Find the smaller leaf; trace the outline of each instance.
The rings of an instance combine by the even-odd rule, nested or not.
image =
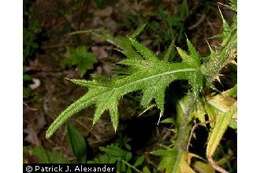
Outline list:
[[[200,57],[197,51],[196,50],[196,49],[190,41],[191,40],[187,39],[187,43],[189,52],[192,58],[193,58],[197,65],[201,64],[200,63]]]
[[[230,121],[229,127],[233,129],[237,129],[237,122],[235,118],[232,118],[231,123]]]
[[[163,149],[157,150],[152,152],[153,155],[160,156],[161,159],[159,165],[158,164],[158,169],[162,171],[165,170],[166,173],[179,173],[175,171],[179,169],[179,155],[180,153],[175,149],[170,148],[168,149]]]
[[[86,87],[86,88],[94,85],[94,82],[85,80],[73,79],[66,79],[73,83],[82,87]]]
[[[179,170],[181,171],[175,173],[195,173],[195,171],[191,168],[189,164],[190,164],[188,161],[188,155],[190,154],[186,153],[183,153],[180,161],[179,166],[180,167]]]
[[[135,32],[130,35],[131,38],[136,38],[139,34],[140,36],[140,32],[141,34],[145,28],[147,24],[148,23],[145,23],[143,24],[136,29]]]
[[[212,157],[220,142],[222,137],[224,134],[226,130],[232,121],[232,119],[236,114],[236,100],[232,97],[229,96],[232,95],[236,92],[236,85],[235,87],[222,93],[207,99],[206,110],[211,122],[210,124],[212,128],[208,138],[208,142],[206,152],[207,157],[210,158]]]
[[[206,112],[203,106],[203,103],[201,102],[197,102],[197,103],[194,107],[194,109],[191,113],[191,115],[195,118],[196,118],[201,122],[199,123],[205,124],[206,120],[205,121],[205,116]]]
[[[230,110],[236,101],[234,98],[226,96],[224,96],[220,94],[217,95],[213,97],[208,99],[208,103],[215,108],[222,112],[226,112],[230,111]]]
[[[181,57],[184,63],[186,63],[193,66],[199,67],[200,63],[199,65],[198,57],[197,56],[193,57],[192,55],[188,55],[187,52],[178,47],[177,46],[177,51],[178,53]]]
[[[220,15],[222,19],[223,28],[223,32],[221,34],[222,40],[223,38],[222,45],[222,46],[226,46],[227,43],[230,42],[231,32],[232,34],[232,29],[229,25],[227,21],[225,19],[220,9],[219,8]]]
[[[143,173],[151,173],[149,169],[147,169],[149,168],[145,166],[143,169]]]
[[[208,142],[206,152],[207,157],[210,158],[212,157],[216,150],[220,142],[223,135],[231,121],[232,117],[234,114],[236,110],[236,106],[235,106],[228,112],[226,112],[217,114],[216,121],[211,132],[210,133],[208,138]]]
[[[188,5],[187,0],[183,0],[179,7],[180,9],[180,17],[183,19],[187,16],[189,15],[189,9]]]
[[[128,38],[120,36],[115,37],[109,33],[105,31],[101,33],[97,31],[93,31],[92,34],[99,38],[108,42],[112,44],[120,49],[119,51],[124,54],[124,55],[130,59],[134,59],[133,58],[137,59],[141,59],[141,56],[136,52],[132,46],[131,42]]]
[[[86,71],[93,68],[93,64],[97,62],[96,59],[95,55],[92,53],[88,52],[84,46],[79,46],[81,47],[74,48],[70,48],[68,49],[66,54],[67,58],[64,61],[64,65],[67,66],[72,66],[76,65],[80,73],[81,77],[86,73]]]
[[[139,156],[136,161],[135,160],[134,166],[137,167],[143,164],[144,160],[144,156],[142,155],[143,156]]]
[[[209,164],[205,163],[201,161],[196,161],[193,166],[195,170],[199,173],[215,173],[214,167],[213,169],[212,166]]]
[[[154,53],[149,49],[144,46],[140,43],[135,40],[136,39],[130,38],[129,39],[131,42],[133,46],[143,57],[145,59],[153,61],[158,61],[158,59],[156,55],[154,55]]]
[[[190,64],[192,61],[191,62],[191,57],[182,49],[178,47],[177,48],[178,54],[180,55],[183,61]]]
[[[175,122],[176,121],[172,118],[165,118],[167,119],[163,119],[160,123],[167,124],[174,124]]]
[[[50,164],[57,163],[67,163],[69,162],[67,158],[63,155],[63,153],[55,151],[50,151],[45,149],[41,146],[37,146],[39,147],[34,147],[32,150],[32,155],[36,156],[38,159],[40,164],[41,163],[52,163]]]
[[[159,149],[151,152],[151,154],[158,156],[171,156],[173,154],[174,156],[177,152],[176,149],[166,148],[168,149]]]
[[[87,146],[84,138],[80,133],[77,128],[76,128],[70,123],[68,123],[67,128],[67,133],[70,145],[74,155],[76,156],[79,161],[85,160],[86,158],[86,154]]]
[[[115,131],[116,131],[118,126],[119,120],[119,118],[118,109],[116,101],[111,105],[111,106],[109,110],[111,117],[112,124]]]
[[[175,49],[175,40],[172,40],[172,41],[167,50],[163,58],[165,61],[169,61],[171,56],[173,56],[174,57],[176,52]]]
[[[101,163],[106,163],[104,164],[110,163],[112,164],[117,163],[117,170],[120,172],[127,172],[125,171],[129,168],[128,167],[124,162],[127,162],[131,160],[132,158],[132,154],[130,151],[122,149],[117,143],[115,144],[108,145],[104,147],[99,147],[99,150],[103,152],[103,153],[97,156],[94,160],[88,161],[88,163],[96,163],[94,164]]]
[[[228,90],[222,93],[222,95],[227,96],[233,97],[237,97],[237,83],[235,86]]]
[[[230,6],[233,11],[237,11],[237,0],[230,0]]]
[[[40,147],[36,147],[32,149],[32,155],[36,156],[39,160],[40,163],[49,163],[49,157],[46,151],[43,147],[39,146]]]

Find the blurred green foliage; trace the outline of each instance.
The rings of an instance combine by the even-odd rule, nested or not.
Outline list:
[[[85,46],[79,46],[81,47],[73,48],[67,48],[67,50],[66,55],[65,53],[66,58],[63,62],[63,65],[66,67],[71,67],[76,66],[80,73],[80,76],[83,77],[83,76],[87,71],[88,70],[93,68],[94,63],[98,62],[97,61],[96,58],[94,54],[90,52],[88,52]]]
[[[39,34],[42,30],[42,29],[38,20],[34,18],[33,19],[33,15],[32,8],[30,7],[28,8],[24,8],[25,12],[24,13],[24,18],[23,37],[23,60],[25,61],[32,56],[33,56],[36,51],[39,47],[39,44],[37,43],[37,39],[39,35]]]
[[[36,147],[32,148],[32,155],[37,157],[37,158],[40,164],[41,163],[67,163],[69,162],[67,158],[66,158],[62,152],[58,152],[53,150],[51,151],[45,149],[41,146]]]

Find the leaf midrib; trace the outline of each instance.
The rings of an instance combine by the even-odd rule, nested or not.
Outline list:
[[[75,105],[77,105],[83,109],[83,107],[89,106],[92,103],[96,100],[96,98],[103,94],[107,92],[112,92],[110,91],[121,89],[126,86],[131,85],[148,80],[158,77],[172,74],[182,72],[188,72],[195,71],[198,69],[192,68],[185,68],[181,69],[168,71],[161,73],[157,74],[144,78],[128,83],[125,84],[118,87],[114,87],[104,91],[96,94],[90,98],[89,97],[85,98],[84,99],[84,95],[81,101],[81,99],[72,104],[71,107],[78,107]],[[71,115],[70,116],[58,118],[61,116],[58,116],[57,118],[49,128],[47,131],[47,136],[51,136],[54,130],[55,131],[57,128],[58,124],[60,125],[64,123],[64,121],[68,119]],[[133,90],[129,90],[127,93],[131,92]],[[87,101],[87,103],[82,103],[85,101]],[[66,111],[70,111],[72,109],[70,109]],[[85,105],[83,106],[79,106],[80,105]],[[85,100],[86,99],[88,100]]]
[[[103,93],[109,92],[111,91],[120,89],[129,85],[135,84],[141,82],[145,81],[146,80],[150,80],[150,79],[158,77],[172,74],[180,72],[186,72],[197,71],[197,69],[193,68],[187,68],[183,69],[173,70],[157,74],[144,78],[138,80],[132,81],[134,82],[127,83],[118,87],[114,87],[109,89],[111,90],[106,90],[102,92],[97,93],[95,96],[92,96],[91,100],[93,100],[100,95],[105,94]],[[120,80],[119,84],[121,82]],[[130,90],[129,92],[131,92]],[[89,102],[91,102],[90,100]]]
[[[176,70],[168,71],[161,73],[153,75],[148,77],[133,81],[134,82],[127,83],[118,87],[114,87],[113,89],[119,89],[125,87],[125,86],[134,84],[148,80],[153,79],[151,78],[156,78],[162,76],[168,75],[180,72],[184,72],[197,71],[197,69],[193,68],[187,68],[183,69],[180,69]],[[122,81],[118,82],[119,83]]]

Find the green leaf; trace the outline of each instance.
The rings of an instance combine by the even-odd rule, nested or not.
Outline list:
[[[110,43],[119,48],[119,51],[124,54],[124,55],[130,59],[135,58],[141,58],[141,56],[136,52],[132,46],[132,44],[130,40],[126,37],[119,36],[115,37],[114,37],[110,34],[108,32],[104,31],[101,33],[97,31],[93,31],[92,34],[101,39],[105,40]]]
[[[194,105],[194,109],[191,113],[191,115],[195,118],[197,118],[200,122],[200,124],[201,122],[204,126],[206,121],[205,119],[205,116],[206,112],[204,107],[203,104],[204,106],[203,102],[200,101],[195,104],[197,105]]]
[[[70,162],[65,157],[63,154],[63,153],[55,151],[49,151],[45,149],[41,146],[37,146],[39,147],[34,147],[32,150],[32,155],[36,156],[38,159],[40,164],[41,163],[66,163]]]
[[[207,98],[207,100],[208,104],[214,107],[217,111],[225,113],[225,112],[229,112],[233,107],[233,106],[236,102],[237,101],[233,98],[223,94],[226,94],[224,93],[220,94],[219,94],[213,97],[211,97]]]
[[[203,77],[204,78],[199,69],[201,64],[199,55],[198,54],[196,50],[190,41],[187,38],[187,42],[189,53],[188,53],[180,48],[177,47],[178,54],[180,55],[184,63],[186,63],[192,66],[197,68],[198,70],[195,72],[193,73],[197,73],[193,76],[191,76],[190,80],[190,84],[193,88],[193,94],[194,94],[196,98],[201,91],[204,85],[203,83],[204,81]]]
[[[135,160],[134,166],[137,167],[143,164],[144,160],[144,156],[142,155],[143,156],[139,156],[136,161]]]
[[[143,173],[151,173],[149,169],[147,169],[149,168],[145,166],[143,169]]]
[[[228,90],[216,95],[212,97],[208,97],[207,100],[206,107],[206,111],[209,117],[210,121],[213,121],[210,123],[211,127],[211,131],[209,135],[208,140],[206,152],[207,157],[210,158],[213,156],[225,132],[229,125],[230,126],[236,129],[236,123],[234,119],[235,117],[236,119],[236,99],[230,96],[236,96],[236,84],[234,87]]]
[[[47,152],[43,147],[39,146],[40,147],[36,147],[32,149],[32,155],[36,156],[39,160],[40,163],[49,163],[49,159],[50,160],[48,155]]]
[[[191,168],[189,164],[190,164],[188,160],[189,159],[188,156],[189,158],[189,153],[185,153],[185,151],[182,155],[179,165],[180,168],[179,168],[178,172],[176,170],[176,173],[194,173],[196,172]]]
[[[213,50],[211,46],[209,44],[210,54],[206,59],[209,60],[201,66],[201,70],[203,74],[203,75],[207,76],[206,81],[207,85],[211,87],[211,88],[215,88],[212,86],[212,82],[219,78],[221,70],[228,64],[230,63],[234,63],[237,56],[236,51],[237,53],[237,29],[236,22],[235,18],[231,26],[226,22],[221,12],[220,13],[222,18],[223,24],[223,32],[219,35],[218,36],[222,41],[221,46],[217,49]]]
[[[180,8],[180,17],[183,19],[189,15],[189,9],[188,5],[187,0],[183,0],[179,8]]]
[[[86,73],[86,71],[93,68],[93,64],[97,62],[94,54],[87,51],[87,49],[83,46],[79,46],[81,47],[74,48],[70,48],[68,49],[66,54],[67,58],[63,62],[65,66],[72,66],[76,65],[80,73],[81,77]]]
[[[198,53],[193,45],[187,37],[187,44],[190,56],[191,56],[194,61],[194,63],[197,63],[195,64],[200,65],[200,57]]]
[[[135,68],[129,74],[120,76],[106,82],[93,80],[94,81],[74,80],[75,83],[88,88],[88,92],[62,112],[51,125],[47,131],[46,136],[48,138],[69,118],[74,114],[91,105],[96,105],[96,110],[94,115],[93,124],[95,124],[100,118],[103,113],[107,110],[109,111],[114,129],[117,130],[119,118],[118,107],[118,103],[121,97],[128,93],[135,91],[140,91],[144,93],[141,102],[141,104],[145,107],[149,106],[149,103],[154,99],[157,106],[161,111],[161,116],[164,111],[164,104],[165,90],[172,81],[177,80],[186,80],[191,81],[191,85],[193,86],[192,80],[196,79],[199,74],[199,69],[190,64],[182,62],[180,63],[172,63],[161,61],[147,48],[146,48],[135,40],[130,38],[131,44],[139,53],[140,58],[127,58],[120,63],[126,65],[130,68]],[[196,88],[195,84],[193,88]]]
[[[148,23],[145,23],[143,24],[136,29],[135,32],[130,35],[131,38],[136,38],[139,34],[140,36],[140,32],[141,34],[145,28],[147,24]]]
[[[236,112],[236,101],[230,97],[224,95],[224,96],[219,94],[215,96],[208,101],[211,106],[213,109],[211,110],[214,115],[215,119],[215,122],[210,124],[213,124],[211,131],[209,135],[208,140],[206,152],[207,158],[211,158],[215,152],[221,140],[221,139],[230,123],[231,123],[232,118]]]
[[[193,166],[195,170],[199,173],[215,173],[215,171],[212,167],[212,166],[208,164],[201,161],[196,161]]]
[[[230,0],[230,6],[232,10],[237,11],[237,0]]]
[[[176,51],[175,50],[175,39],[173,39],[166,52],[163,58],[165,61],[168,61],[172,58],[169,56],[175,56]]]
[[[163,120],[159,123],[166,124],[174,124],[175,122],[176,121],[172,118],[167,118]]]
[[[233,118],[230,123],[229,126],[229,127],[233,129],[237,129],[237,123],[236,119]]]
[[[158,59],[156,55],[150,50],[144,46],[140,43],[135,40],[136,39],[130,38],[129,39],[131,42],[133,46],[137,51],[138,52],[141,54],[144,59],[152,61],[157,61]]]
[[[87,146],[84,138],[76,128],[70,123],[68,123],[67,128],[67,133],[69,142],[74,155],[77,157],[78,161],[82,161],[86,159],[86,154]]]
[[[223,93],[222,95],[233,97],[237,97],[237,83],[235,86],[228,90],[224,92]]]
[[[157,150],[151,153],[154,155],[160,156],[161,158],[158,168],[159,170],[164,171],[166,172],[164,173],[195,173],[189,165],[188,159],[189,153],[185,152],[186,151],[179,150],[175,148],[169,148],[167,149],[163,149]]]
[[[87,162],[90,163],[95,163],[93,164],[102,163],[106,164],[110,163],[112,164],[117,163],[117,171],[120,172],[126,172],[130,171],[131,173],[131,167],[129,170],[129,166],[126,164],[124,163],[128,162],[132,159],[132,155],[130,151],[123,149],[117,143],[115,144],[108,145],[104,147],[99,147],[99,150],[103,153],[101,154],[100,154],[92,160]]]
[[[209,136],[208,140],[207,149],[206,153],[208,157],[214,156],[213,155],[216,150],[216,149],[220,142],[222,137],[228,126],[232,118],[234,112],[233,111],[225,113],[221,114],[220,114],[217,116],[215,124]]]
[[[185,63],[199,67],[200,65],[200,59],[198,54],[196,50],[190,41],[187,38],[187,42],[189,53],[189,54],[183,50],[181,48],[177,47],[177,50],[179,54]]]
[[[175,169],[176,171],[176,165],[175,163],[179,164],[177,163],[178,161],[178,154],[179,154],[177,150],[175,149],[160,149],[162,150],[157,150],[152,152],[153,155],[160,156],[161,158],[160,162],[158,166],[158,169],[162,171],[165,170],[166,173],[177,173],[172,171]]]

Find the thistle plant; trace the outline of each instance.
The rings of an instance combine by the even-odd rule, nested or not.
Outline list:
[[[100,118],[104,111],[108,110],[109,111],[112,123],[115,130],[117,129],[119,120],[118,105],[120,98],[129,93],[135,91],[141,91],[143,94],[141,105],[145,108],[149,106],[150,102],[154,99],[158,108],[160,111],[160,116],[163,115],[164,110],[165,90],[172,81],[179,80],[187,80],[192,87],[192,91],[195,97],[197,97],[201,90],[203,85],[203,74],[201,71],[200,66],[201,66],[199,57],[189,40],[186,41],[189,47],[189,54],[180,48],[177,48],[179,53],[183,60],[180,62],[172,63],[159,59],[154,53],[133,38],[128,38],[127,42],[132,46],[131,49],[136,51],[135,56],[127,56],[127,58],[118,63],[128,67],[128,75],[120,75],[109,81],[100,81],[94,80],[90,81],[73,79],[69,80],[72,82],[88,89],[88,92],[62,112],[49,128],[46,135],[47,138],[51,136],[64,122],[74,114],[89,106],[94,104],[96,105],[96,109],[93,120],[94,125]],[[133,50],[128,49],[124,50],[126,55]]]
[[[181,61],[169,62],[168,53],[161,59],[141,43],[136,38],[140,31],[127,37],[114,37],[106,33],[94,32],[94,34],[106,40],[117,47],[118,49],[126,58],[119,62],[118,65],[126,69],[124,74],[119,74],[110,80],[100,80],[96,79],[90,80],[68,79],[73,83],[87,89],[87,93],[69,106],[56,118],[47,131],[46,136],[48,138],[52,136],[54,132],[76,113],[92,105],[95,105],[95,112],[93,118],[93,125],[99,120],[105,111],[109,112],[114,130],[118,128],[120,116],[118,109],[119,102],[122,97],[131,92],[139,91],[143,94],[140,103],[145,110],[153,100],[160,111],[158,117],[158,123],[164,114],[165,106],[165,93],[168,86],[173,82],[178,80],[187,81],[190,89],[184,98],[178,102],[177,109],[177,122],[176,120],[177,135],[172,146],[157,150],[153,154],[162,157],[159,168],[167,173],[190,172],[195,172],[190,166],[190,158],[194,157],[198,158],[200,157],[188,151],[190,141],[189,137],[192,130],[191,121],[198,118],[201,124],[206,124],[205,116],[209,116],[209,122],[211,129],[208,140],[207,145],[206,155],[208,159],[209,166],[220,172],[227,172],[217,164],[212,158],[224,133],[228,126],[235,128],[236,104],[236,86],[228,91],[220,92],[214,87],[214,81],[220,81],[221,71],[224,67],[231,63],[235,64],[236,54],[236,18],[230,26],[225,20],[222,15],[223,23],[223,32],[219,36],[222,41],[221,46],[213,48],[209,45],[210,53],[207,57],[201,57],[189,39],[187,39],[187,51],[177,47],[176,48]],[[211,93],[206,95],[204,91],[211,88]],[[167,51],[171,51],[174,47],[170,45]]]

